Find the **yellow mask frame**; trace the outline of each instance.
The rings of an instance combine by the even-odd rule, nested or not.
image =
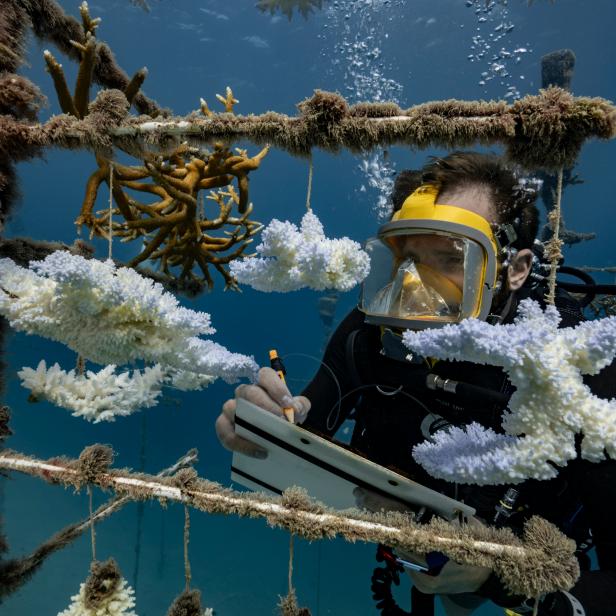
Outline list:
[[[483,259],[473,306],[467,307],[464,318],[486,319],[490,310],[494,293],[497,286],[501,248],[489,221],[480,215],[464,208],[452,205],[436,204],[439,190],[437,186],[428,184],[421,186],[410,195],[389,222],[379,228],[377,238],[391,250],[395,250],[395,238],[408,233],[436,233],[471,240],[482,248]],[[359,308],[366,314],[366,322],[393,327],[417,329],[442,326],[452,321],[433,317],[398,318],[377,314],[371,315],[361,299]]]

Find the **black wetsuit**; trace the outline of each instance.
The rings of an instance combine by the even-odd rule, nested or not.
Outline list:
[[[399,469],[414,479],[459,499],[476,508],[478,516],[489,522],[493,520],[496,506],[506,490],[503,486],[459,486],[432,478],[412,459],[411,451],[414,445],[425,440],[427,422],[422,423],[428,414],[433,414],[434,428],[444,423],[462,425],[475,421],[502,433],[501,416],[504,405],[476,397],[464,399],[455,394],[432,391],[424,385],[427,372],[509,395],[514,391],[501,368],[468,363],[439,361],[433,366],[400,361],[383,355],[379,328],[365,323],[362,313],[355,308],[343,321],[331,337],[322,361],[333,371],[340,387],[340,392],[328,369],[322,367],[302,394],[311,399],[312,407],[304,427],[332,435],[349,416],[356,421],[350,445],[379,464]],[[587,616],[616,615],[616,460],[597,463],[576,460],[561,469],[557,478],[549,481],[529,481],[515,487],[521,492],[517,504],[528,514],[538,514],[554,523],[582,546],[586,543],[591,530],[600,570],[589,571],[589,557],[580,549],[581,578],[571,592],[583,604]],[[596,376],[586,380],[596,394],[606,398],[613,397],[616,390],[616,362]],[[493,575],[478,593],[503,606],[513,607],[521,602],[522,598],[509,596]],[[562,318],[561,327],[574,326],[583,319],[577,304],[568,295],[560,294],[556,301]],[[553,595],[545,601],[540,614],[563,616],[572,613],[564,596]],[[532,292],[524,291],[516,295],[504,323],[514,319],[519,300]],[[508,520],[512,526],[521,525],[527,514]]]

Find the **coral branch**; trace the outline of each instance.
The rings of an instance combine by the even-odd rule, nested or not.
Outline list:
[[[515,391],[503,416],[502,425],[504,432],[500,434],[474,423],[437,432],[432,440],[416,445],[412,456],[433,475],[454,482],[485,484],[502,484],[519,483],[529,478],[543,480],[556,477],[560,466],[577,457],[576,437],[581,435],[581,458],[594,462],[616,457],[616,401],[600,398],[593,394],[582,378],[584,374],[594,375],[612,362],[616,354],[616,317],[580,323],[577,327],[558,328],[561,316],[553,305],[548,305],[544,312],[536,302],[527,299],[520,303],[519,314],[513,324],[495,325],[473,319],[467,319],[454,326],[417,332],[405,331],[402,342],[410,349],[426,357],[500,366],[506,371]]]
[[[525,527],[523,539],[518,539],[507,529],[493,529],[471,525],[454,526],[442,520],[434,520],[428,525],[415,524],[408,516],[399,513],[373,514],[334,511],[312,501],[298,489],[288,490],[281,498],[233,491],[211,482],[196,478],[179,488],[176,478],[164,479],[116,470],[96,470],[85,478],[79,462],[54,459],[46,462],[7,451],[0,454],[0,468],[18,471],[43,478],[51,482],[82,488],[89,482],[136,499],[156,499],[182,502],[204,512],[264,518],[272,526],[280,527],[311,540],[340,536],[348,541],[367,541],[386,544],[421,553],[439,550],[458,562],[491,567],[511,592],[531,597],[547,592],[570,588],[579,574],[578,564],[573,554],[575,545],[573,541],[564,537],[555,527],[540,518],[532,518]]]
[[[53,79],[54,85],[62,111],[67,114],[77,117],[84,117],[79,115],[76,108],[66,80],[62,66],[48,50],[45,50],[43,55],[47,66],[47,69]]]
[[[74,46],[81,52],[82,56],[77,77],[74,98],[74,102],[78,117],[83,118],[87,115],[87,110],[89,102],[89,94],[92,81],[96,50],[96,39],[89,33],[86,34],[86,44],[74,43]]]

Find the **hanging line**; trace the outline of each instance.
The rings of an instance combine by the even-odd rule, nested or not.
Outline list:
[[[108,242],[108,259],[112,261],[112,253],[113,233],[112,224],[113,202],[113,175],[114,167],[112,161],[109,164],[109,217]]]
[[[96,536],[94,520],[93,515],[93,501],[92,488],[89,484],[88,488],[89,506],[90,529],[91,533],[91,541],[92,561],[96,561]]]
[[[309,171],[307,191],[306,204],[306,209],[311,212],[311,193],[312,189],[313,169],[313,163],[312,152],[309,158]]]
[[[188,591],[190,590],[191,577],[191,569],[189,560],[188,551],[190,528],[190,518],[189,509],[186,504],[184,507],[185,516],[184,529],[184,562],[185,584],[185,590]]]
[[[293,585],[292,581],[293,569],[294,547],[294,534],[290,532],[289,553],[288,576],[289,595],[293,594]]]
[[[563,243],[559,236],[562,217],[562,204],[563,178],[564,170],[562,166],[558,171],[556,192],[554,200],[554,207],[547,218],[551,224],[553,234],[546,246],[547,257],[550,262],[550,268],[548,290],[546,301],[553,305],[555,302],[556,279],[559,261],[562,257],[561,247]]]

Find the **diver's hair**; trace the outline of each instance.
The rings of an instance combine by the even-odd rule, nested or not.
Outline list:
[[[399,173],[396,179],[391,197],[395,212],[399,210],[407,197],[422,184],[433,184],[437,186],[440,194],[456,192],[460,189],[476,186],[485,187],[489,190],[498,223],[510,223],[515,229],[517,238],[513,245],[516,249],[532,248],[538,229],[539,214],[535,204],[537,192],[521,182],[518,171],[497,155],[466,151],[456,151],[444,157],[431,157],[420,171],[406,170]]]

